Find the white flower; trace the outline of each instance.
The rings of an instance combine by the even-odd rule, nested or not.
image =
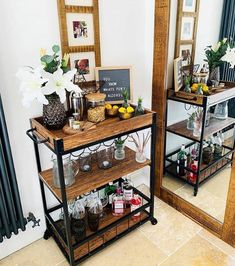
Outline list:
[[[227,42],[228,38],[224,38],[222,41],[223,45],[224,44]]]
[[[225,55],[221,58],[221,60],[229,63],[230,64],[230,68],[234,68],[235,64],[235,48],[232,48],[228,47],[228,48]]]
[[[25,67],[20,69],[19,70],[16,75],[21,81],[20,90],[21,91],[23,95],[23,99],[22,101],[24,106],[29,107],[30,103],[35,99],[37,99],[40,103],[44,104],[48,104],[48,102],[42,92],[42,85],[47,82],[47,79],[41,77],[41,68],[34,69],[29,67]]]
[[[217,52],[219,49],[221,45],[221,42],[218,42],[218,43],[212,46],[212,50],[215,52]]]
[[[42,89],[44,95],[49,95],[55,92],[60,98],[60,102],[64,103],[66,99],[66,93],[65,89],[68,91],[82,92],[81,91],[77,85],[73,84],[72,80],[77,70],[75,69],[71,70],[64,74],[61,68],[57,68],[59,69],[52,74],[44,71],[43,74],[48,80],[47,84]]]

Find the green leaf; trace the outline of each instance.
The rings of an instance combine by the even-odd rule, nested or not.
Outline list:
[[[57,45],[53,45],[52,49],[55,54],[59,52],[60,51],[60,47]]]
[[[45,56],[41,57],[41,61],[46,63],[49,64],[54,60],[54,57],[49,55],[43,55]]]

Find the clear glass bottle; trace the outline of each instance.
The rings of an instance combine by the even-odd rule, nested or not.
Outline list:
[[[81,200],[79,200],[75,202],[73,208],[71,215],[71,227],[74,237],[77,242],[82,241],[86,236],[86,229],[85,212],[85,208],[83,205]]]
[[[120,216],[124,214],[125,210],[125,200],[123,195],[121,191],[121,190],[120,186],[118,189],[117,187],[116,194],[115,193],[113,197],[112,208],[112,214],[115,216]]]
[[[180,176],[185,176],[186,172],[185,168],[187,165],[187,154],[185,150],[185,146],[186,145],[182,144],[181,148],[177,155],[177,164],[178,162],[177,169],[177,174]]]

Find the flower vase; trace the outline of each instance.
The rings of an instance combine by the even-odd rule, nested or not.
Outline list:
[[[209,72],[209,76],[208,78],[207,85],[210,86],[217,87],[219,85],[220,79],[220,67],[214,67],[216,68],[211,68]]]
[[[139,150],[137,148],[136,154],[136,158],[135,156],[136,162],[141,163],[142,163],[146,162],[147,158],[146,157],[145,151]]]
[[[114,156],[116,160],[121,160],[125,159],[125,148],[124,144],[115,144],[115,149],[116,147],[115,151]]]
[[[53,93],[54,94],[48,95],[46,97],[49,103],[46,106],[44,103],[43,108],[43,122],[45,126],[49,129],[56,130],[63,128],[64,124],[65,126],[66,118],[66,113],[65,109],[64,104],[61,103],[60,100],[59,96],[57,94]]]

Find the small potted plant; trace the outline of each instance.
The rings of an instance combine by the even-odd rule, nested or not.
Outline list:
[[[144,107],[143,109],[142,102],[143,100],[140,96],[138,99],[138,103],[136,108],[135,111],[135,116],[143,115],[145,112]]]
[[[125,159],[125,144],[124,146],[125,140],[123,140],[120,138],[119,138],[115,140],[115,151],[114,156],[116,160],[121,160]]]

